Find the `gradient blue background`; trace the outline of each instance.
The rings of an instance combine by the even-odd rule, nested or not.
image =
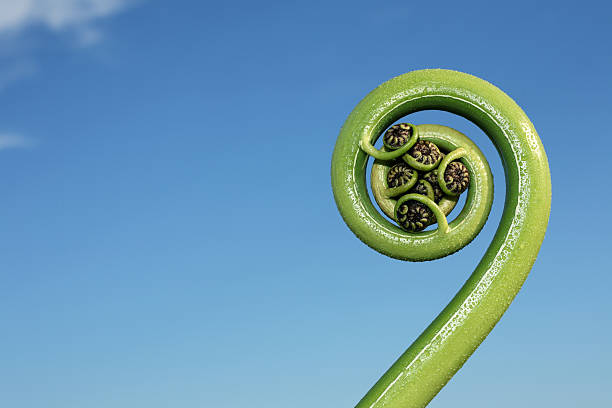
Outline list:
[[[0,406],[15,408],[202,407],[352,407],[451,298],[476,265],[494,233],[503,203],[504,185],[500,159],[485,135],[468,121],[442,112],[422,112],[409,117],[415,123],[442,123],[464,131],[479,144],[489,159],[496,178],[496,199],[491,219],[480,236],[462,252],[439,261],[417,264],[391,260],[364,246],[345,226],[334,204],[330,184],[330,157],[340,126],[357,102],[381,82],[413,69],[440,67],[465,71],[494,83],[515,99],[532,119],[548,153],[553,181],[553,203],[548,233],[531,276],[502,321],[463,368],[433,401],[430,407],[611,407],[610,261],[608,152],[611,79],[612,8],[602,2],[395,2],[244,2],[142,1],[94,23],[105,37],[87,46],[74,45],[70,33],[33,24],[19,33],[37,72],[0,90],[0,130],[27,136],[30,147],[0,150],[0,180],[2,223],[0,269]],[[6,50],[0,62],[8,64],[12,55]]]

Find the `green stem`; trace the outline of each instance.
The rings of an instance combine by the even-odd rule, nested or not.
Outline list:
[[[360,401],[357,408],[412,408],[425,407],[481,343],[501,317],[521,287],[535,260],[544,236],[550,211],[551,189],[547,158],[540,140],[529,119],[516,103],[499,89],[485,81],[467,74],[446,70],[420,70],[399,76],[381,85],[364,98],[350,115],[340,132],[332,159],[332,186],[339,211],[350,229],[364,242],[381,253],[400,259],[413,260],[428,260],[442,257],[461,249],[480,231],[488,213],[491,181],[477,177],[471,178],[466,206],[458,218],[449,224],[449,232],[443,235],[434,230],[411,234],[393,225],[376,210],[368,195],[365,173],[368,156],[359,146],[361,138],[374,142],[388,126],[408,114],[423,110],[443,110],[463,116],[480,127],[493,142],[500,154],[506,177],[506,198],[503,213],[496,234],[481,261],[458,293],[436,318]],[[472,192],[473,185],[479,191]]]

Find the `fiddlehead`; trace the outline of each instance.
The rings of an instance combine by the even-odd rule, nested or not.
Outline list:
[[[419,140],[403,157],[404,160],[415,169],[427,171],[436,167],[442,158],[442,154],[437,146],[433,143],[426,140]]]
[[[396,204],[396,207],[394,213],[394,218],[397,220],[399,225],[408,231],[421,231],[430,223],[434,216],[432,209],[424,204],[414,200],[404,200],[404,202]]]
[[[442,175],[443,184],[440,185],[442,189],[449,194],[456,195],[460,194],[466,190],[469,184],[469,180],[470,178],[469,173],[465,165],[457,160],[449,163],[444,172],[440,171]]]
[[[413,169],[403,163],[397,163],[390,168],[386,174],[386,186],[380,187],[386,197],[394,197],[402,194],[410,190],[414,186],[418,179],[418,173]]]
[[[369,155],[381,160],[391,160],[402,156],[418,141],[418,131],[412,124],[404,123],[395,126],[388,130],[384,138],[383,139],[386,149],[378,150],[374,147],[368,135],[364,134],[359,143],[360,147]]]
[[[414,135],[414,129],[412,125],[407,123],[400,123],[393,126],[386,131],[383,137],[383,143],[386,148],[390,150],[396,150],[407,144],[411,139]]]
[[[465,149],[461,148],[448,154],[442,161],[437,173],[438,183],[444,193],[451,195],[459,195],[468,188],[470,177],[469,172],[465,165],[459,161],[455,160],[467,155]]]
[[[520,288],[533,264],[545,233],[550,207],[550,177],[546,155],[535,130],[526,115],[506,94],[487,82],[466,74],[445,70],[421,70],[402,75],[382,84],[362,100],[346,121],[337,140],[332,160],[332,185],[337,206],[347,225],[367,245],[388,256],[411,261],[423,261],[444,257],[462,248],[478,234],[487,218],[492,202],[492,178],[482,154],[472,142],[452,129],[433,125],[415,125],[409,141],[397,150],[375,149],[374,144],[383,131],[400,118],[417,111],[430,109],[443,110],[463,116],[477,125],[490,137],[500,153],[507,180],[506,199],[501,221],[493,240],[478,266],[449,304],[383,376],[358,404],[358,408],[425,407],[475,350],[501,317]],[[430,141],[446,154],[435,169],[421,175],[433,188],[436,181],[443,193],[437,201],[417,192],[408,192],[398,197],[385,194],[387,173],[419,140]],[[422,222],[425,212],[412,210],[418,203],[430,210],[438,224],[435,229],[417,232],[411,225],[420,213]],[[393,220],[402,219],[397,226],[377,211],[368,195],[365,172],[369,155],[375,158],[371,172],[372,193],[383,213]],[[465,206],[457,217],[448,224],[445,216],[457,202],[456,194],[468,186]]]

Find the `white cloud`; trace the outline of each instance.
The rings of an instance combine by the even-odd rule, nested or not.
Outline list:
[[[75,44],[80,47],[88,47],[98,43],[105,37],[97,24],[98,20],[112,15],[141,0],[0,0],[0,91],[12,83],[35,74],[38,69],[37,60],[33,54],[36,47],[28,39],[27,30],[32,27],[42,27],[51,32],[60,34],[66,32],[74,36]],[[0,150],[32,147],[36,144],[34,140],[18,134],[0,132]]]
[[[94,27],[87,26],[81,28],[76,32],[77,36],[77,42],[79,46],[86,47],[94,45],[102,41],[104,36],[102,31]]]
[[[109,16],[121,10],[134,1],[131,0],[0,0],[0,32],[20,31],[32,25],[39,24],[55,31],[86,26],[92,23],[96,19]]]
[[[33,140],[22,135],[9,133],[0,133],[0,150],[10,149],[15,148],[27,148],[34,147],[36,143]]]
[[[12,83],[32,75],[38,70],[37,60],[34,55],[37,48],[37,43],[34,38],[28,35],[28,29],[32,27],[42,27],[50,32],[60,34],[67,33],[74,39],[72,44],[81,48],[88,47],[100,43],[104,38],[104,33],[100,28],[98,23],[100,19],[113,15],[142,0],[0,0],[0,91]]]

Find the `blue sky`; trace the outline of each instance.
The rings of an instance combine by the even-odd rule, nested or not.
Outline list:
[[[610,193],[606,185],[605,144],[609,136],[612,10],[601,2],[383,2],[233,2],[229,5],[199,1],[33,0],[0,2],[0,180],[2,222],[0,270],[0,322],[0,405],[13,408],[192,407],[352,407],[443,307],[475,267],[494,233],[505,193],[500,159],[485,135],[469,122],[442,112],[423,112],[410,116],[413,123],[439,123],[455,127],[474,139],[487,155],[496,178],[496,199],[489,223],[475,241],[458,254],[433,262],[415,264],[390,260],[364,246],[344,225],[334,205],[329,178],[331,153],[341,124],[357,102],[379,83],[410,70],[433,67],[457,69],[489,80],[512,96],[530,116],[546,147],[552,172],[553,204],[547,236],[531,276],[503,319],[471,359],[434,400],[430,407],[610,406],[610,309],[609,221]]]

